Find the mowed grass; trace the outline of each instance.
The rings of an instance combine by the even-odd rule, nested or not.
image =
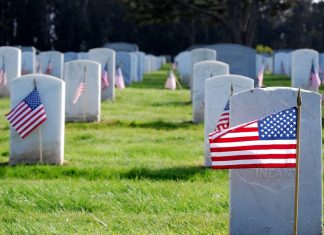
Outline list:
[[[165,66],[161,71],[145,75],[144,82],[135,84],[122,91],[117,90],[115,102],[102,102],[101,123],[68,123],[65,127],[65,162],[64,166],[40,165],[23,165],[12,167],[7,165],[9,153],[9,127],[4,118],[0,118],[0,182],[0,234],[228,234],[229,198],[228,172],[211,170],[203,168],[204,153],[203,148],[203,124],[195,124],[191,123],[192,111],[190,100],[190,91],[186,89],[173,91],[165,90],[164,85],[169,66]],[[290,86],[290,81],[287,77],[273,76],[265,76],[265,86]],[[0,115],[3,116],[9,108],[9,99],[1,98],[0,103]]]

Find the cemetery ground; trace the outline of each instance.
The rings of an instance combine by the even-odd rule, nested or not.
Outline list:
[[[204,152],[203,124],[193,124],[189,89],[172,91],[164,90],[164,83],[167,76],[169,65],[165,65],[162,70],[145,76],[143,83],[134,84],[124,90],[117,90],[115,102],[102,102],[101,123],[67,123],[65,127],[65,162],[64,166],[42,165],[21,165],[12,167],[7,165],[9,154],[9,126],[3,115],[9,110],[9,98],[0,98],[1,115],[0,124],[0,182],[0,234],[87,234],[92,233],[105,234],[109,233],[122,234],[228,234],[229,198],[228,170],[212,170],[203,168]],[[265,86],[290,86],[290,81],[287,77],[266,75]]]

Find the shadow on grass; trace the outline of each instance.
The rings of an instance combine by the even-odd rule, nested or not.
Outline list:
[[[158,181],[171,180],[181,180],[185,181],[198,179],[211,180],[213,170],[199,166],[184,166],[156,169],[150,169],[146,167],[136,167],[129,169],[121,169],[117,170],[100,167],[92,168],[79,168],[62,165],[64,166],[46,165],[24,165],[10,166],[7,164],[0,164],[0,178],[3,179],[68,179],[104,180],[109,179],[118,179],[141,180],[154,180]],[[217,177],[227,177],[227,171],[217,171],[218,175]]]
[[[198,166],[196,167],[192,166],[190,167],[177,167],[157,169],[149,169],[144,167],[138,168],[134,168],[120,175],[121,178],[128,179],[137,179],[142,180],[140,179],[161,180],[189,180],[197,177],[200,178],[204,178],[210,174],[211,170],[202,166]]]
[[[193,125],[195,125],[192,121],[174,122],[166,122],[161,120],[157,120],[159,121],[145,122],[141,123],[133,122],[129,124],[130,127],[135,128],[149,128],[159,130],[173,130],[181,128],[187,128]]]
[[[135,128],[147,128],[159,130],[173,130],[182,128],[186,128],[197,125],[191,121],[173,122],[171,122],[160,120],[145,122],[131,121],[133,122],[125,122],[118,120],[111,120],[109,121],[103,121],[100,123],[91,123],[87,124],[81,123],[68,123],[69,128],[82,128],[83,130],[88,129],[101,129],[114,127]]]
[[[157,107],[170,106],[187,106],[191,105],[191,101],[167,101],[165,102],[156,102],[152,104],[153,107]]]

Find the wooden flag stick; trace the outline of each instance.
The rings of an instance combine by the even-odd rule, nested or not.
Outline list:
[[[86,108],[87,104],[86,103],[87,99],[87,95],[86,82],[86,66],[84,66],[83,80],[85,89],[84,92],[83,108],[83,118],[85,122],[86,120],[86,113],[87,109]]]
[[[294,235],[297,235],[298,231],[298,208],[299,188],[299,165],[300,145],[300,134],[301,114],[301,107],[302,103],[301,94],[300,88],[299,87],[297,98],[297,109],[298,113],[297,118],[297,136],[296,155],[296,161],[295,180],[295,186],[294,205]]]

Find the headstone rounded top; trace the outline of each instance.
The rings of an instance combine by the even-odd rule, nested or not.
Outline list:
[[[99,64],[100,66],[100,63],[92,60],[78,59],[80,60],[75,60],[66,62],[65,65],[65,66],[69,66],[70,65],[83,63],[88,64],[94,64],[98,65]]]
[[[13,78],[11,82],[13,88],[14,87],[16,83],[26,82],[28,83],[33,82],[34,79],[37,79],[37,83],[42,83],[43,82],[42,79],[46,79],[46,83],[65,83],[64,81],[54,76],[42,74],[27,74],[29,75],[24,75],[19,77]],[[39,84],[36,84],[36,85],[37,86]]]
[[[254,80],[248,77],[240,75],[232,74],[227,74],[223,75],[220,75],[212,77],[207,79],[205,83],[208,84],[206,83],[213,82],[218,82],[223,84],[223,83],[227,81],[230,82],[231,79],[239,79],[247,81],[251,81],[253,82]]]
[[[244,49],[249,49],[253,51],[254,51],[256,50],[250,47],[238,44],[226,43],[220,43],[218,44],[214,44],[208,45],[205,47],[211,48],[215,48],[219,47],[226,48],[226,47],[235,48],[233,47]]]
[[[139,50],[138,45],[130,43],[124,42],[116,42],[112,43],[108,43],[104,44],[104,47],[114,49],[112,50],[119,51],[123,51],[130,52],[137,51]]]
[[[200,47],[202,48],[197,48],[190,51],[191,53],[200,52],[204,52],[209,51],[213,53],[214,53],[215,50],[207,48],[206,48]]]
[[[293,55],[300,54],[309,53],[313,53],[318,54],[318,52],[316,50],[304,48],[305,49],[300,49],[292,51],[291,54]]]
[[[0,49],[1,52],[2,50],[5,51],[16,51],[18,54],[21,50],[19,48],[8,46],[1,46]]]
[[[42,54],[47,54],[56,55],[63,56],[63,53],[62,53],[58,51],[43,51],[39,53]]]
[[[198,66],[210,65],[214,64],[212,65],[219,65],[228,67],[229,65],[226,63],[220,61],[210,60],[203,60],[205,61],[200,61],[195,63],[194,66],[195,66],[199,67]]]
[[[115,50],[108,48],[92,48],[94,49],[90,49],[89,52],[90,53],[104,52],[109,53],[115,53]]]

